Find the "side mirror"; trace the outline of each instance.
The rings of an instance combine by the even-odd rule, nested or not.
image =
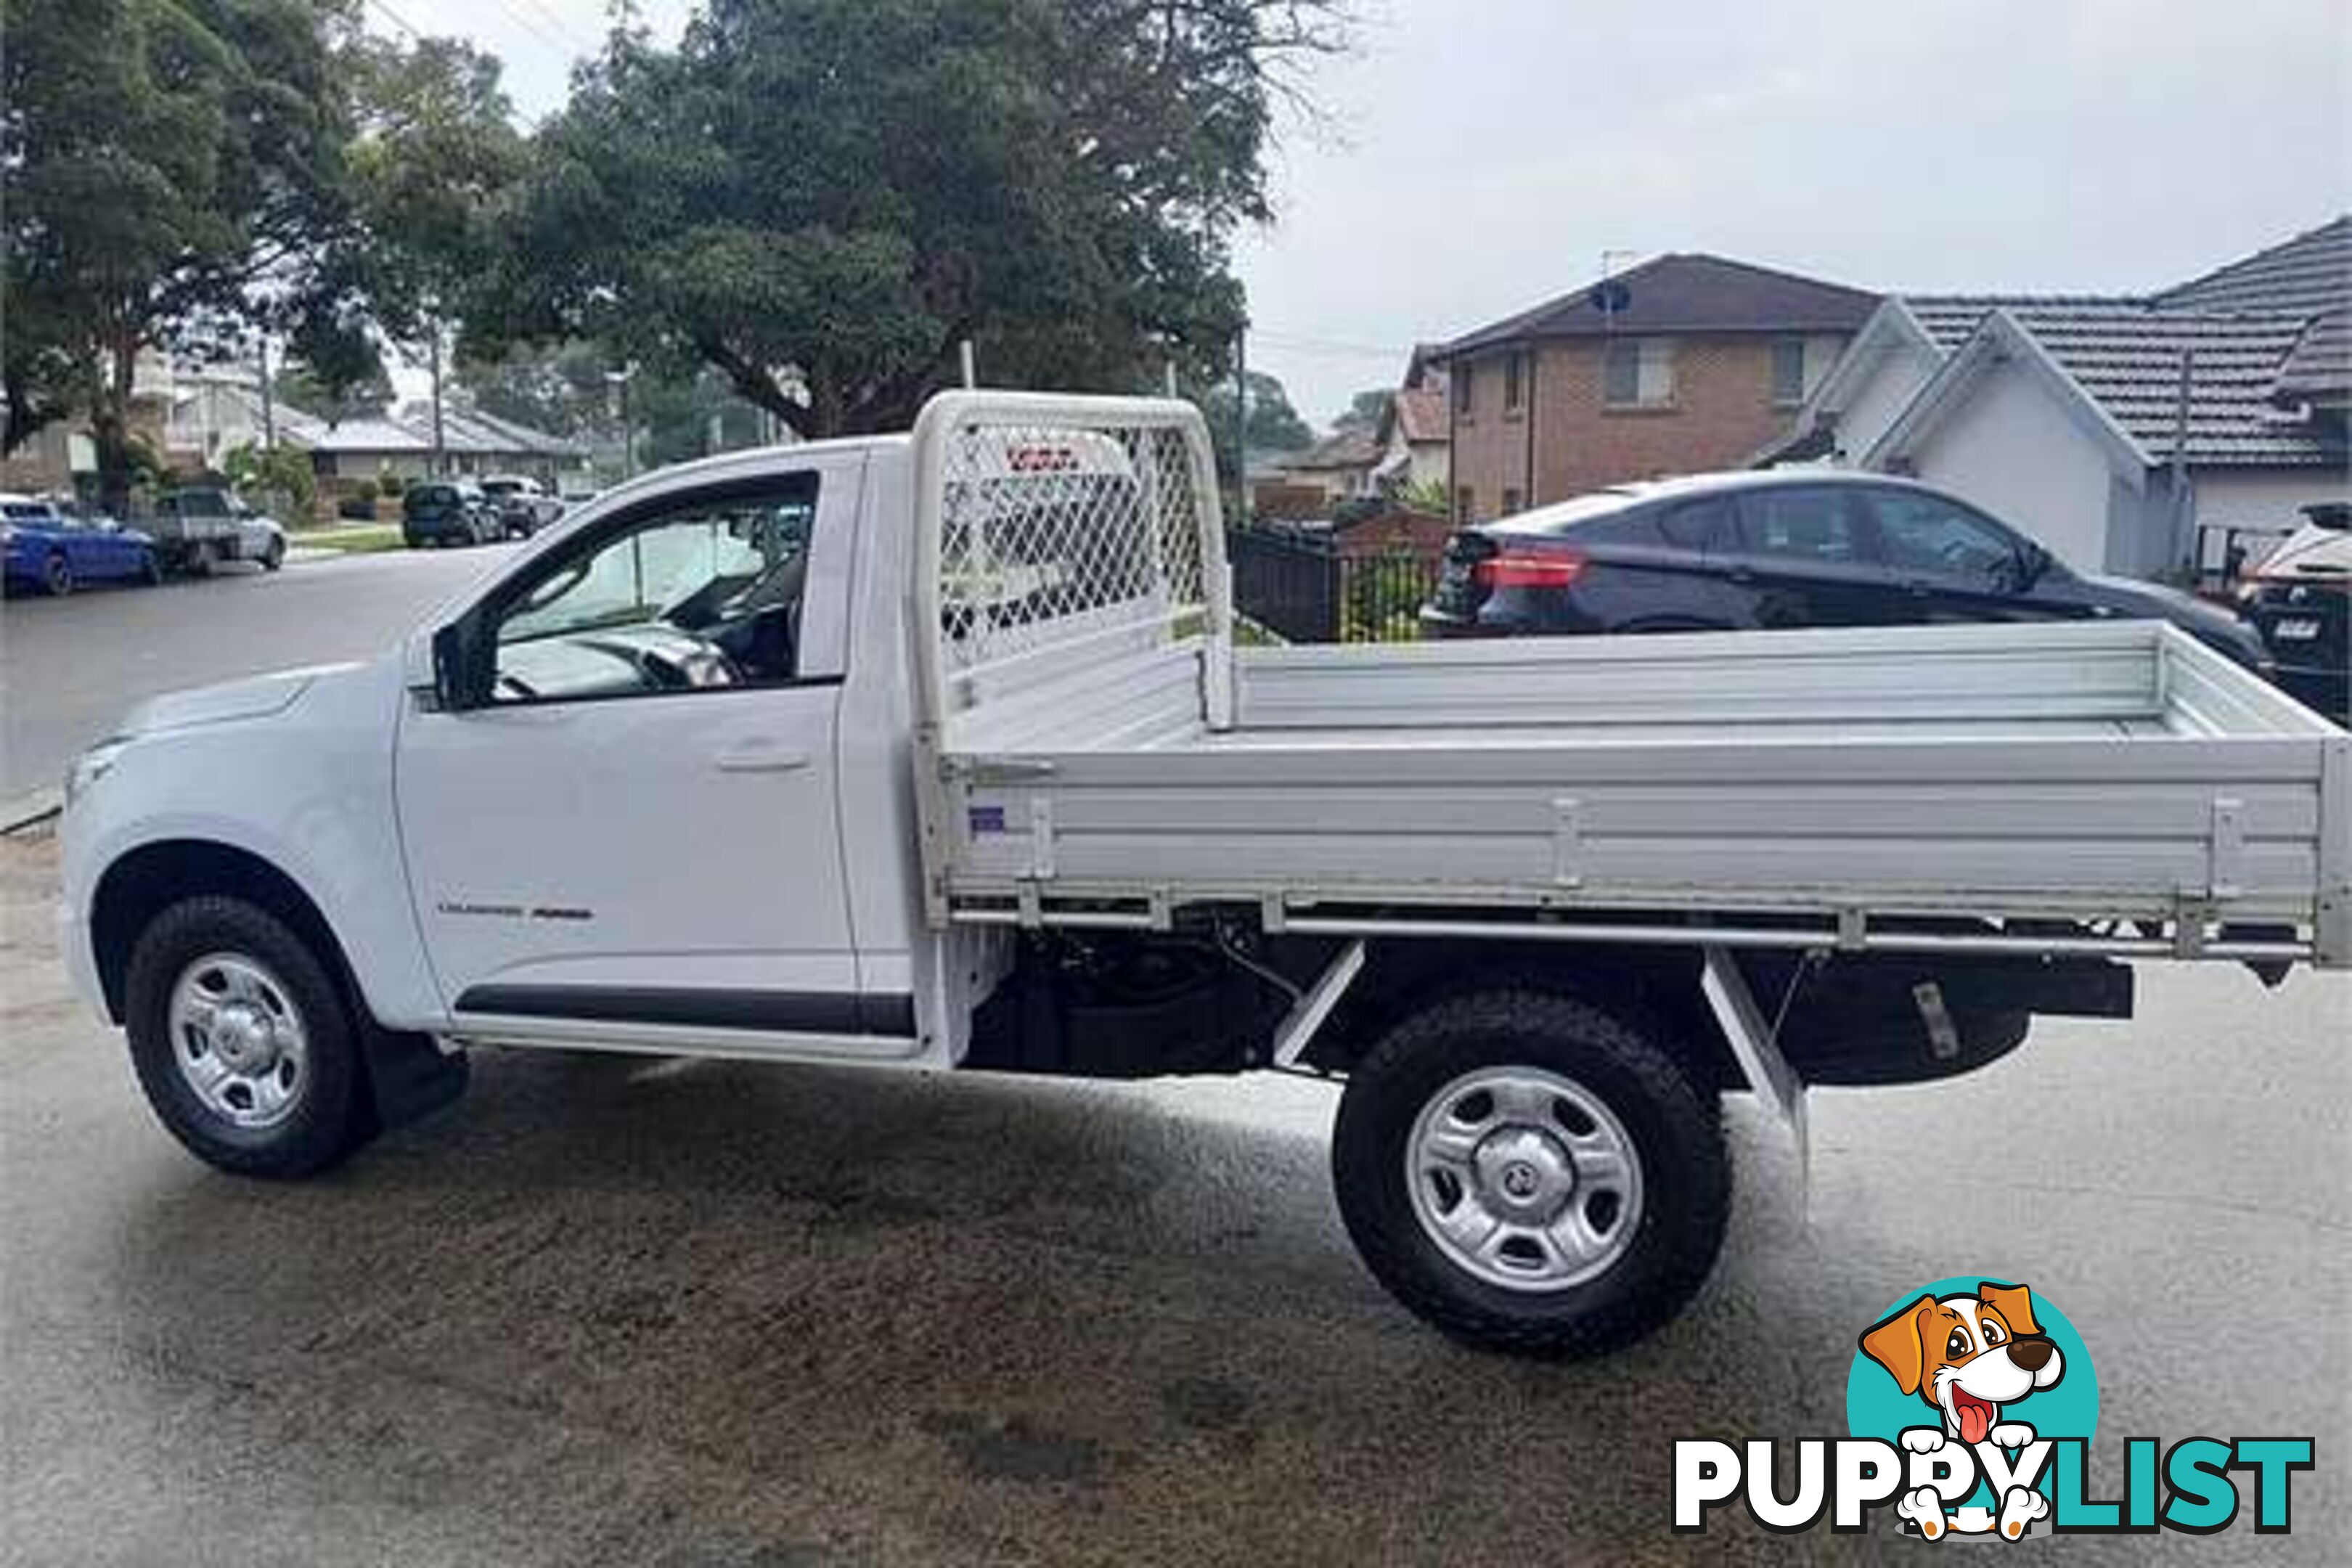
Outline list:
[[[445,712],[463,711],[484,705],[479,677],[475,618],[469,615],[438,628],[432,640],[434,687],[438,707]]]

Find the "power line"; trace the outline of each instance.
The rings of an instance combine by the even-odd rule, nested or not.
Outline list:
[[[367,0],[368,5],[384,19],[414,40],[421,39],[423,35],[388,5],[385,0]]]

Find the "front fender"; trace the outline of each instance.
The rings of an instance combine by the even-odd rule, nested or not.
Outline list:
[[[142,847],[173,841],[214,843],[252,855],[283,873],[308,896],[333,932],[370,1013],[388,1029],[435,1030],[446,1022],[409,898],[393,800],[392,762],[397,705],[405,699],[398,660],[388,658],[316,680],[283,710],[268,715],[135,735],[123,744],[111,767],[68,807],[61,822],[61,933],[86,950],[68,958],[79,983],[99,966],[89,920],[93,899],[108,870]]]

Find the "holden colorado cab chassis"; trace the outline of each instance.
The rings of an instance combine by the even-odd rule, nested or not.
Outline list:
[[[1591,1353],[1673,1316],[1712,1267],[1727,1212],[1719,1095],[1748,1090],[1800,1130],[1807,1085],[1916,1081],[1966,1070],[2017,1046],[2036,1013],[2128,1016],[2133,958],[2341,965],[2352,960],[2352,739],[2167,626],[2099,623],[1307,647],[1237,647],[1210,451],[1198,413],[1178,402],[970,392],[937,397],[910,434],[726,455],[623,485],[539,537],[383,658],[156,699],[72,765],[65,819],[64,946],[81,991],[127,1033],[139,1079],[164,1125],[208,1162],[263,1176],[311,1173],[461,1088],[467,1046],[545,1047],[1106,1077],[1290,1068],[1345,1079],[1332,1158],[1340,1214],[1373,1273],[1417,1313],[1469,1342],[1536,1353]]]

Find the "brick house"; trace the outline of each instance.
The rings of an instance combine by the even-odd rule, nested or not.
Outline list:
[[[1456,517],[1464,522],[1486,521],[1623,480],[1738,466],[1782,431],[1879,301],[1865,291],[1704,254],[1668,254],[1455,340],[1440,351],[1450,390],[1452,480]]]

